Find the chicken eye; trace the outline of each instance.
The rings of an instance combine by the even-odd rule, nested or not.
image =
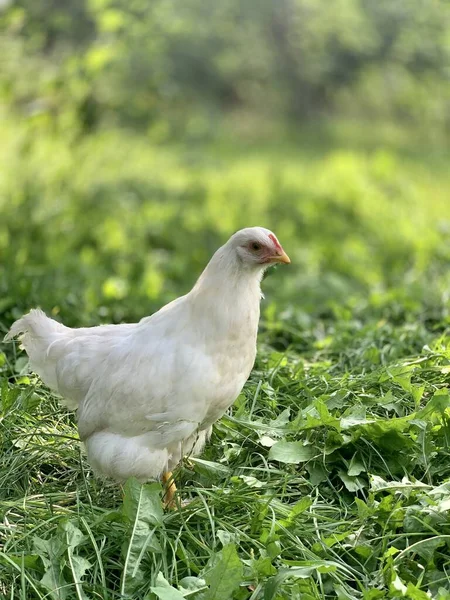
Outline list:
[[[261,248],[262,247],[260,243],[256,242],[252,242],[251,245],[252,250],[257,251],[259,251]]]

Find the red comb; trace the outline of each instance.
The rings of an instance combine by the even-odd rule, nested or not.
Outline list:
[[[268,236],[272,241],[277,249],[282,250],[282,248],[275,236],[273,234],[269,234],[269,236]]]

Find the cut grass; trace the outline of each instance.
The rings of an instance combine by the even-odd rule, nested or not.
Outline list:
[[[274,599],[279,598],[426,598],[445,598],[449,596],[450,498],[450,351],[445,322],[434,322],[431,332],[420,319],[392,325],[388,315],[384,322],[374,320],[372,307],[367,306],[356,321],[316,320],[310,328],[293,328],[289,348],[275,351],[283,325],[263,328],[258,361],[248,385],[229,414],[216,425],[214,435],[202,457],[188,460],[177,470],[181,498],[192,501],[179,511],[161,514],[159,485],[126,484],[124,502],[117,486],[93,479],[80,448],[72,415],[65,413],[34,377],[15,384],[14,364],[5,360],[4,373],[2,429],[3,455],[0,486],[2,493],[2,593],[10,598],[184,598]],[[301,354],[295,347],[301,339]]]

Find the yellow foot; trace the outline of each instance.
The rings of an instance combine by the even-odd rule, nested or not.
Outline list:
[[[176,508],[175,496],[177,489],[174,480],[172,472],[169,471],[162,474],[162,480],[166,488],[163,498],[164,505],[166,509],[172,510]]]

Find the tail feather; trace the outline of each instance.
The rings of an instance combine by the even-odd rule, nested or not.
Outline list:
[[[68,331],[68,328],[54,320],[46,316],[42,310],[38,309],[33,309],[14,323],[5,337],[3,341],[9,341],[18,336],[22,346],[26,351],[30,360],[30,365],[33,371],[37,372],[46,384],[57,391],[57,381],[54,362],[49,358],[49,351],[53,342],[60,339],[61,335]]]
[[[41,309],[32,309],[28,314],[21,317],[21,318],[14,322],[9,331],[4,338],[4,341],[7,342],[20,335],[30,333],[31,335],[38,336],[47,332],[49,328],[49,324],[51,324],[51,329],[57,330],[57,326],[63,327],[62,325],[47,317]]]

